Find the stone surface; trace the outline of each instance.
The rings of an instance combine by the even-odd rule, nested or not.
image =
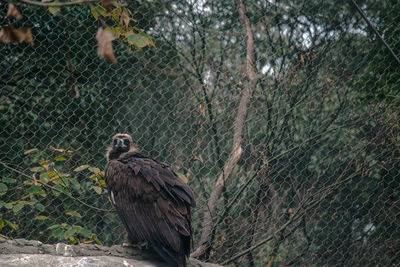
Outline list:
[[[95,245],[69,245],[61,243],[55,244],[44,244],[39,241],[20,239],[10,240],[0,239],[0,266],[5,267],[23,266],[42,267],[107,267],[149,267],[166,266],[158,256],[152,250],[140,250],[132,248],[128,248],[116,245],[110,247]],[[195,259],[189,259],[188,263],[188,267],[218,267],[219,265],[201,262]]]

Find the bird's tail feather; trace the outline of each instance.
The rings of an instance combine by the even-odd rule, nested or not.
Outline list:
[[[153,249],[163,258],[163,260],[167,262],[169,266],[174,267],[186,267],[186,256],[183,249],[179,252],[181,253],[177,253],[166,248],[161,246],[153,245]]]

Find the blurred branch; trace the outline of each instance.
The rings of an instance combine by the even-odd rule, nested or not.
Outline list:
[[[66,2],[43,2],[28,0],[17,0],[20,2],[31,5],[46,7],[59,7],[76,5],[90,3],[96,2],[100,2],[100,0],[78,0]]]
[[[1,161],[0,160],[0,164],[1,164],[6,168],[12,171],[30,179],[34,180],[34,181],[43,185],[51,189],[61,193],[76,201],[77,201],[86,206],[92,209],[105,212],[115,212],[114,210],[110,210],[98,208],[89,204],[88,204],[85,202],[68,194],[57,188],[42,182],[42,181],[36,179],[12,167]]]
[[[378,38],[387,49],[392,56],[397,62],[399,64],[400,64],[400,60],[391,48],[385,41],[381,35],[378,31],[370,21],[362,10],[357,4],[354,0],[350,0],[350,1],[355,7],[359,13],[373,31]]]
[[[226,179],[228,179],[233,169],[237,164],[243,151],[241,146],[243,134],[243,129],[248,109],[248,105],[252,93],[257,84],[258,78],[255,68],[254,41],[253,34],[251,27],[250,21],[246,14],[246,8],[242,0],[237,0],[236,4],[239,13],[239,17],[243,28],[243,34],[246,38],[246,73],[248,80],[247,86],[243,90],[236,117],[234,124],[234,133],[232,150],[224,166],[224,169],[218,177],[217,181],[208,201],[209,212],[205,210],[203,224],[204,226],[199,243],[199,247],[192,253],[192,257],[200,257],[206,254],[212,240],[214,230],[213,223],[218,201],[224,188]]]
[[[270,241],[276,237],[276,236],[280,236],[280,240],[283,240],[290,236],[296,229],[302,225],[302,221],[305,216],[316,207],[331,194],[342,185],[362,173],[362,168],[354,172],[347,177],[342,179],[351,165],[356,159],[359,154],[370,144],[368,143],[361,147],[352,159],[348,162],[346,166],[337,178],[333,183],[327,186],[322,188],[313,194],[310,195],[299,207],[290,219],[271,235],[239,253],[222,263],[222,265],[226,265],[235,260],[249,253],[253,250]],[[285,232],[288,228],[291,225],[299,221],[301,221],[291,229],[285,235]],[[378,162],[368,167],[372,168],[378,164]]]

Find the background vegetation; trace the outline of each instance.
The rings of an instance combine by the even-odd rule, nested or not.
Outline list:
[[[209,261],[238,266],[275,266],[288,265],[311,266],[393,266],[399,264],[400,230],[400,141],[399,126],[400,66],[360,16],[350,1],[283,0],[279,1],[243,1],[254,41],[253,64],[248,65],[249,40],[239,8],[241,1],[128,1],[135,27],[150,35],[155,45],[134,51],[122,37],[112,42],[117,63],[111,64],[96,55],[96,32],[109,21],[95,18],[88,5],[64,7],[53,14],[46,8],[14,1],[22,15],[22,20],[7,17],[8,3],[0,2],[0,26],[31,27],[34,43],[0,44],[0,234],[6,238],[24,238],[52,242],[119,244],[123,241],[124,231],[106,196],[102,174],[105,164],[104,154],[112,135],[121,131],[132,134],[144,154],[169,163],[186,178],[197,195],[198,207],[193,214],[196,256]],[[400,3],[394,0],[364,1],[356,1],[395,53],[400,54]],[[210,213],[210,197],[214,195],[218,176],[224,182],[214,210]],[[244,112],[239,109],[247,91],[251,96]],[[232,157],[238,144],[241,148],[237,162],[230,165]],[[237,117],[242,112],[244,119],[239,140]],[[252,81],[248,66],[253,67],[256,77]]]

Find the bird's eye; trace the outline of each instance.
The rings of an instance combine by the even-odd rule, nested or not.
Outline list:
[[[129,145],[129,140],[125,139],[124,142],[125,145]]]

